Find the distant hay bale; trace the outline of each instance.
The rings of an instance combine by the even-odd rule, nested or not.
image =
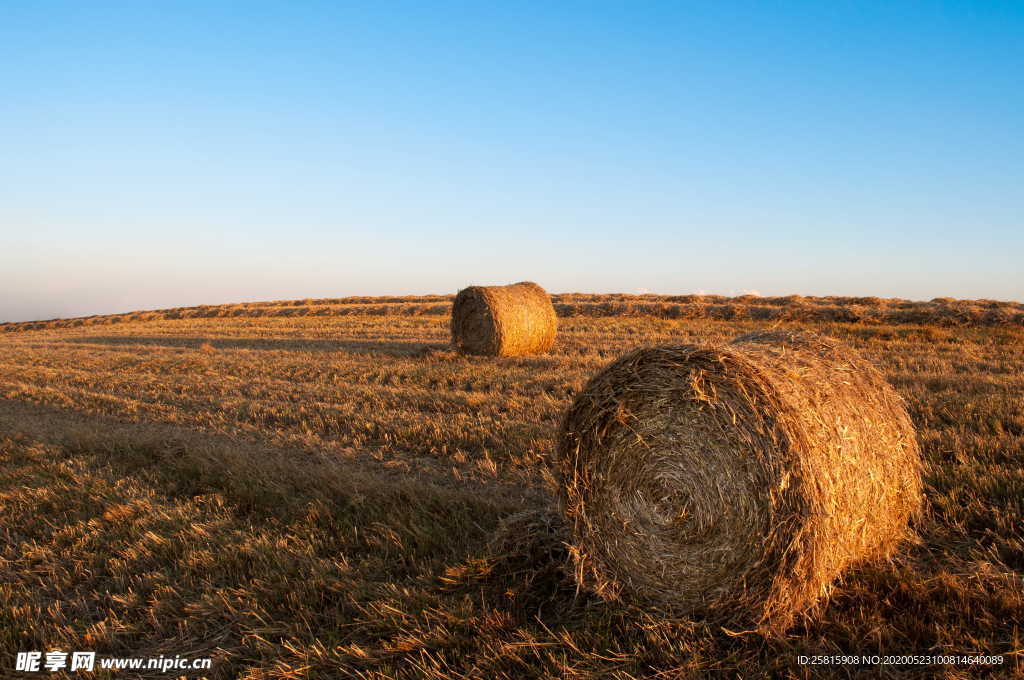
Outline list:
[[[542,353],[548,351],[554,343],[557,327],[557,317],[549,296],[539,285],[529,281],[503,286],[472,286],[459,291],[452,308],[451,330],[453,346],[466,353],[494,356],[511,356]]]
[[[797,615],[828,594],[832,582],[851,563],[888,556],[908,530],[908,520],[919,512],[922,497],[921,460],[913,427],[901,399],[876,369],[842,343],[809,333],[759,332],[745,335],[724,346],[668,346],[639,349],[618,359],[591,380],[565,415],[557,451],[563,509],[572,531],[572,551],[577,582],[607,599],[625,599],[680,615],[697,615],[774,632],[785,630]]]

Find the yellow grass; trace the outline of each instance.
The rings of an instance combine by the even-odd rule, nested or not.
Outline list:
[[[0,335],[0,505],[5,533],[0,548],[0,675],[13,667],[13,651],[59,647],[133,656],[163,653],[215,657],[211,678],[575,677],[701,677],[708,673],[768,677],[876,675],[879,670],[796,666],[797,654],[1004,653],[1003,677],[1020,671],[1024,612],[1024,330],[1018,322],[911,323],[864,320],[861,308],[897,312],[901,302],[788,300],[740,302],[648,300],[609,296],[561,296],[558,341],[549,356],[494,359],[459,355],[449,348],[448,299],[303,301],[121,316],[117,321],[8,326]],[[819,618],[802,622],[781,641],[731,635],[710,623],[661,619],[575,591],[564,575],[557,528],[529,519],[521,536],[493,540],[501,521],[527,509],[543,507],[553,494],[545,474],[560,416],[587,379],[614,358],[637,345],[721,341],[766,326],[813,329],[843,339],[878,365],[910,405],[926,461],[927,517],[919,528],[923,543],[901,551],[891,563],[858,568],[838,585]],[[841,323],[833,312],[795,321],[746,318],[741,309],[813,306],[855,310],[862,318]],[[731,317],[671,318],[673,308],[642,305],[732,305]],[[902,670],[921,677],[975,677],[996,669],[924,667]],[[989,303],[920,303],[978,309]]]

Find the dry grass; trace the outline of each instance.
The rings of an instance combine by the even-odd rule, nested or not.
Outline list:
[[[797,295],[774,297],[698,295],[642,295],[612,294],[604,295],[569,293],[550,296],[557,315],[561,317],[644,317],[697,320],[750,320],[768,322],[824,323],[835,322],[877,325],[902,324],[921,324],[948,327],[984,326],[1024,326],[1024,303],[1007,301],[936,298],[928,302],[870,297],[805,297]],[[144,321],[237,317],[244,318],[284,317],[389,316],[449,316],[455,295],[442,296],[360,297],[275,301],[189,307],[41,321],[0,323],[0,332],[82,327]]]
[[[796,616],[827,594],[833,579],[851,564],[891,555],[921,504],[921,462],[914,431],[902,402],[877,371],[844,344],[807,332],[763,332],[744,335],[726,345],[675,345],[641,348],[622,357],[592,379],[578,396],[563,421],[558,448],[561,499],[574,536],[571,549],[578,581],[606,599],[644,602],[676,614],[706,616],[731,626],[754,626],[764,632],[784,632]]]
[[[538,285],[531,281],[503,286],[471,286],[460,291],[453,302],[451,324],[453,346],[466,353],[490,356],[520,356],[547,352],[554,345],[557,328],[557,317],[548,294]]]
[[[877,365],[908,403],[924,455],[927,515],[917,528],[922,539],[885,562],[857,567],[845,575],[822,610],[778,639],[730,635],[711,622],[668,619],[575,592],[557,527],[541,515],[512,517],[532,508],[540,514],[555,490],[543,473],[554,450],[560,417],[590,376],[637,345],[721,342],[765,325],[764,320],[605,315],[604,305],[640,305],[640,300],[592,297],[556,303],[581,307],[559,321],[559,343],[548,356],[493,359],[450,352],[447,313],[367,314],[381,305],[427,304],[450,310],[451,299],[420,303],[351,300],[325,315],[233,316],[228,308],[207,308],[205,316],[127,320],[113,325],[50,327],[0,334],[0,495],[4,532],[0,547],[0,675],[13,667],[13,651],[59,647],[122,655],[212,653],[214,678],[426,678],[852,677],[1004,677],[1021,673],[1024,642],[1024,329],[1018,326],[959,326],[825,321],[779,322],[778,328],[813,329],[840,338]],[[1002,668],[797,667],[798,654],[1006,653]]]

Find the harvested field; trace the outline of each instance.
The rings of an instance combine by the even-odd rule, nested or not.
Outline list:
[[[798,296],[772,297],[700,295],[554,294],[551,299],[558,317],[615,317],[628,316],[696,320],[749,320],[765,322],[889,324],[922,324],[946,327],[981,326],[1024,326],[1024,303],[1005,301],[937,298],[927,302],[869,297],[808,297]],[[43,321],[0,323],[0,332],[91,326],[143,321],[236,317],[251,318],[273,317],[394,316],[449,316],[455,295],[438,296],[372,297],[331,298],[199,306]]]
[[[947,309],[988,310],[1007,318],[995,325],[970,313],[956,324],[894,301],[793,299],[792,306],[853,311],[771,319],[742,314],[671,317],[671,304],[787,309],[790,300],[690,301],[619,296],[555,296],[560,335],[549,355],[495,359],[461,355],[449,348],[450,298],[308,301],[142,313],[92,321],[5,325],[0,339],[0,493],[5,539],[0,546],[0,634],[4,649],[95,649],[99,654],[212,656],[212,678],[313,678],[732,677],[1005,677],[1024,672],[1024,332],[1017,303],[905,303]],[[559,528],[542,511],[556,494],[548,469],[562,414],[593,374],[637,345],[721,342],[767,326],[820,331],[848,343],[880,369],[909,405],[925,461],[925,516],[917,526],[921,539],[885,561],[855,568],[836,584],[828,604],[775,640],[699,621],[663,618],[625,603],[607,603],[574,587]],[[1003,654],[1002,666],[798,666],[799,654]],[[887,311],[866,319],[859,308]]]

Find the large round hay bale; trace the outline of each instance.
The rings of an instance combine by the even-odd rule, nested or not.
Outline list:
[[[639,349],[618,359],[591,380],[564,417],[558,448],[562,503],[573,537],[572,551],[577,581],[607,599],[625,599],[682,615],[755,626],[763,632],[783,630],[828,592],[834,579],[850,564],[889,555],[908,531],[908,521],[922,506],[922,464],[913,427],[902,401],[877,370],[840,342],[809,333],[759,332],[742,336],[725,346],[668,346]]]
[[[557,327],[557,318],[549,296],[540,286],[532,282],[522,282],[504,286],[472,286],[459,291],[453,304],[451,324],[452,342],[457,349],[467,353],[494,356],[511,356],[542,353],[550,349],[554,343]]]

